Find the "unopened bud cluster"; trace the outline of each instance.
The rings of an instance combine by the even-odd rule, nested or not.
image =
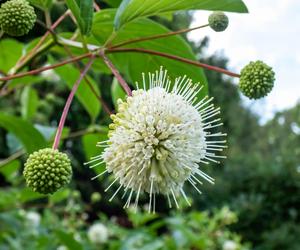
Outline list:
[[[209,24],[209,25],[213,30],[217,32],[221,32],[225,30],[226,30],[227,26],[228,28],[229,21],[228,17],[222,12],[218,11],[215,11],[210,15],[208,20]]]
[[[6,33],[11,36],[22,36],[28,33],[33,27],[36,21],[36,15],[33,7],[29,5],[28,1],[24,0],[11,0],[2,4],[0,10],[0,26],[2,30]]]
[[[272,89],[274,85],[275,78],[275,74],[271,67],[261,61],[254,61],[256,62],[251,62],[242,69],[241,74],[239,85],[240,90],[243,94],[251,99],[258,99],[263,97],[267,95]]]
[[[72,175],[72,171],[71,164],[70,160],[66,154],[50,148],[45,148],[47,149],[42,149],[31,154],[25,164],[25,168],[23,173],[26,180],[27,185],[37,192],[44,194],[52,194],[65,185],[69,183]]]

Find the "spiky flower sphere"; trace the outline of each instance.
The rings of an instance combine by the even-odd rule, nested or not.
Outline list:
[[[29,5],[29,3],[25,0],[11,0],[2,4],[0,10],[0,26],[2,30],[6,33],[11,36],[22,36],[28,33],[33,27],[35,23],[36,19],[36,15],[33,7]]]
[[[251,99],[258,99],[268,95],[271,91],[274,85],[275,78],[275,74],[271,67],[261,61],[254,61],[256,62],[251,62],[242,69],[241,74],[239,85],[240,90],[243,94]]]
[[[35,152],[30,155],[25,164],[24,172],[23,173],[26,180],[26,184],[30,187],[35,191],[44,194],[52,194],[65,185],[70,182],[72,174],[72,169],[70,160],[66,154],[50,148],[46,148]]]
[[[149,85],[143,74],[143,88],[138,87],[131,97],[127,97],[126,101],[118,100],[118,112],[111,116],[113,122],[110,126],[109,140],[98,144],[105,148],[103,154],[92,158],[89,163],[94,167],[106,162],[106,171],[114,173],[115,179],[106,190],[107,190],[117,181],[121,184],[111,198],[112,200],[122,187],[124,187],[124,197],[129,190],[127,201],[124,207],[129,207],[134,191],[136,192],[134,206],[137,207],[140,193],[145,192],[149,193],[149,212],[155,210],[155,194],[162,194],[167,196],[171,207],[170,196],[178,207],[176,196],[180,194],[189,202],[183,188],[183,184],[187,181],[199,192],[197,184],[201,184],[198,175],[213,184],[213,179],[203,172],[199,166],[200,162],[206,164],[210,161],[217,162],[214,158],[223,158],[223,156],[217,156],[215,152],[223,150],[225,141],[214,139],[210,142],[209,138],[224,136],[225,134],[208,132],[211,128],[221,126],[220,119],[211,119],[221,112],[211,104],[212,98],[206,97],[199,101],[196,96],[202,88],[199,84],[194,84],[186,76],[177,78],[174,84],[168,79],[167,72],[161,69],[154,74],[149,74]]]
[[[215,11],[210,15],[208,19],[209,25],[214,31],[219,32],[225,31],[228,26],[229,22],[229,20],[227,16],[222,12],[218,11]]]

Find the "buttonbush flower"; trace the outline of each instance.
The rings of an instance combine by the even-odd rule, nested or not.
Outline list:
[[[141,192],[149,193],[149,212],[155,211],[155,198],[157,194],[162,194],[167,196],[171,208],[173,202],[178,208],[177,195],[181,194],[189,205],[186,194],[183,188],[185,182],[189,183],[201,194],[197,184],[202,184],[199,177],[213,184],[215,180],[202,171],[199,164],[213,162],[218,163],[218,158],[225,158],[216,154],[225,148],[224,140],[212,139],[226,135],[220,132],[210,132],[211,129],[222,125],[219,118],[213,118],[220,113],[220,109],[211,104],[212,98],[205,97],[201,101],[196,97],[203,87],[199,84],[194,84],[186,76],[177,78],[173,85],[166,72],[162,68],[154,74],[149,74],[148,81],[143,73],[143,85],[137,84],[137,89],[124,101],[118,100],[118,111],[115,115],[111,115],[113,122],[110,126],[109,137],[108,141],[100,142],[99,146],[106,147],[101,155],[94,157],[87,163],[94,167],[106,162],[106,171],[96,176],[96,178],[106,172],[113,173],[116,179],[107,187],[106,192],[117,180],[120,185],[111,198],[111,201],[119,191],[124,187],[124,195],[128,196],[124,207],[129,207],[133,198],[136,209]],[[135,191],[135,199],[133,196]]]

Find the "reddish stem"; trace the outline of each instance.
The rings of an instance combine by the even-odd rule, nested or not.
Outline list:
[[[104,50],[99,52],[100,55],[103,59],[106,65],[109,67],[113,74],[116,78],[128,96],[132,96],[132,92],[129,86],[121,75],[117,69],[105,54]]]
[[[89,80],[88,77],[85,76],[84,78],[86,82],[90,89],[96,97],[100,102],[103,107],[104,111],[109,115],[113,114],[113,112],[111,111],[106,103],[101,96],[102,95],[99,95]],[[63,46],[65,50],[69,55],[72,58],[74,58],[74,56],[71,51],[67,46],[63,45]],[[81,73],[81,71],[80,66],[77,60],[76,62],[75,60],[74,64]]]
[[[131,52],[151,54],[164,57],[175,60],[183,62],[189,64],[215,71],[234,77],[240,77],[240,75],[218,67],[209,65],[196,61],[177,56],[161,52],[140,48],[117,48],[113,49],[107,49],[105,53],[122,53]],[[37,74],[46,70],[47,70],[62,66],[66,64],[74,62],[91,56],[93,53],[88,53],[81,55],[50,66],[45,67],[26,72],[21,73],[7,76],[0,78],[0,81],[5,81],[26,76],[31,75]],[[101,55],[103,58],[107,58],[105,62],[109,68],[113,71],[114,75],[117,74],[119,78],[121,84],[123,84],[125,89],[130,93],[131,91],[127,84],[111,62],[109,60],[106,56],[104,57]]]
[[[30,75],[34,75],[50,69],[53,69],[64,65],[70,63],[92,56],[92,53],[87,53],[82,55],[63,61],[59,63],[44,67],[29,71],[21,73],[8,76],[0,78],[0,81],[7,81],[12,79],[19,78]]]
[[[72,102],[74,96],[82,80],[87,73],[95,59],[94,56],[93,56],[85,67],[80,76],[73,86],[71,91],[65,104],[62,115],[61,116],[58,128],[56,134],[54,142],[52,147],[53,149],[57,149],[58,148],[62,132],[69,109]]]
[[[155,55],[183,62],[189,64],[204,68],[210,70],[216,71],[233,77],[240,77],[240,75],[229,71],[219,67],[213,66],[196,61],[177,56],[161,52],[151,50],[140,48],[118,48],[116,49],[107,49],[106,53],[114,53],[125,52],[123,53],[130,52],[143,53]]]
[[[152,40],[159,39],[167,37],[172,36],[179,34],[185,33],[202,28],[209,26],[209,24],[204,25],[191,28],[183,29],[166,33],[150,36],[137,38],[125,41],[118,44],[113,45],[110,47],[109,47],[110,49],[115,48],[121,47],[126,45],[139,42]]]
[[[96,2],[95,0],[93,4],[95,11],[96,9],[96,13],[97,12],[101,10],[100,7]]]

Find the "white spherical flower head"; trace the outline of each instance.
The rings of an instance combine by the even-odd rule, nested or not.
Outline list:
[[[93,225],[92,225],[88,230],[87,234],[90,241],[96,244],[104,243],[107,241],[108,237],[108,231],[106,226],[101,223],[97,223]]]
[[[161,70],[149,75],[149,85],[143,74],[143,85],[142,89],[137,83],[137,89],[124,101],[118,100],[118,112],[111,116],[113,122],[110,126],[109,140],[98,144],[106,148],[102,155],[94,157],[89,163],[98,162],[90,167],[94,167],[104,162],[106,163],[106,172],[112,172],[116,178],[107,189],[111,187],[117,180],[121,184],[111,198],[112,200],[122,187],[124,187],[124,197],[128,191],[128,197],[124,207],[129,207],[135,190],[134,206],[137,207],[140,193],[144,192],[149,193],[149,211],[155,211],[155,194],[167,195],[170,207],[172,206],[171,197],[178,208],[176,196],[180,193],[189,204],[189,201],[183,189],[183,184],[187,181],[201,194],[196,184],[201,184],[199,176],[212,183],[213,179],[200,170],[199,166],[200,162],[206,164],[210,161],[217,162],[216,158],[223,158],[214,153],[223,150],[225,141],[211,141],[207,139],[226,135],[221,133],[210,133],[209,129],[221,125],[220,120],[212,118],[221,112],[211,104],[212,98],[197,99],[197,95],[202,88],[200,84],[194,84],[186,76],[177,78],[173,84],[169,79],[166,71]]]

